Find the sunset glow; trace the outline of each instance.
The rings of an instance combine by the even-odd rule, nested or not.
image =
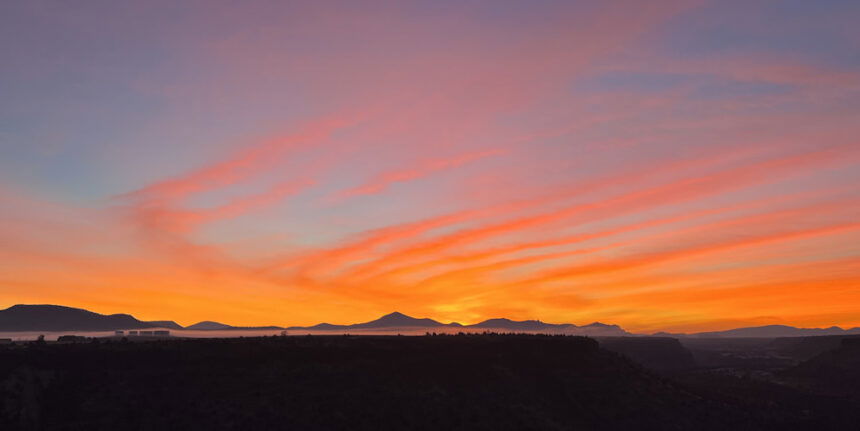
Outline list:
[[[0,309],[16,304],[60,304],[105,313],[130,313],[142,320],[171,319],[186,325],[207,319],[247,326],[363,322],[393,311],[467,324],[496,317],[585,324],[600,320],[637,332],[715,330],[772,323],[805,327],[860,326],[860,34],[858,1],[784,1],[310,2],[4,2],[0,7],[0,267]]]

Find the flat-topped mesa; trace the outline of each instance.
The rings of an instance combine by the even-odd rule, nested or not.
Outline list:
[[[0,311],[0,331],[65,331],[69,330],[88,331],[109,331],[114,330],[151,328],[157,326],[148,322],[141,321],[128,314],[119,314],[105,315],[78,308],[44,304],[29,305],[19,304]]]
[[[706,338],[715,337],[727,337],[743,338],[758,337],[762,338],[783,337],[813,336],[830,335],[844,335],[854,333],[860,333],[856,328],[847,331],[837,326],[833,326],[826,328],[801,328],[785,325],[767,325],[763,326],[750,327],[731,329],[723,331],[703,332],[692,334],[689,336]]]
[[[210,331],[223,330],[281,330],[285,328],[278,326],[235,326],[212,321],[202,321],[183,329],[190,330]]]

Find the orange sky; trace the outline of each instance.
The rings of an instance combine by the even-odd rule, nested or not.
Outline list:
[[[764,324],[860,327],[860,60],[855,6],[826,1],[780,8],[767,1],[734,6],[719,2],[474,2],[413,3],[238,4],[212,2],[165,6],[101,4],[70,10],[65,5],[0,5],[0,25],[21,36],[1,43],[11,66],[1,68],[0,147],[0,309],[19,303],[51,303],[189,324],[208,319],[238,325],[356,323],[393,311],[465,324],[498,317],[584,324],[599,320],[633,331],[703,331]]]

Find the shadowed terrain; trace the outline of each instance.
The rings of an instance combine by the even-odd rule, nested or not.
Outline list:
[[[151,341],[134,343],[116,340],[63,344],[34,343],[0,347],[0,430],[123,429],[475,429],[594,430],[649,429],[802,429],[815,423],[820,429],[838,429],[853,418],[845,398],[824,397],[755,380],[712,378],[707,374],[682,374],[677,378],[653,372],[619,353],[603,349],[595,339],[568,336],[484,334],[412,337],[384,336],[314,336]],[[625,350],[645,363],[689,367],[689,353],[670,339],[658,339],[650,344],[644,339],[611,339],[602,341],[617,351]],[[843,416],[832,415],[836,408]]]

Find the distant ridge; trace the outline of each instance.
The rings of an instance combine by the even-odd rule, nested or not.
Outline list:
[[[717,337],[724,338],[751,338],[758,337],[762,338],[779,337],[815,336],[832,335],[860,334],[860,328],[854,328],[847,330],[837,326],[833,326],[828,328],[800,328],[784,325],[768,325],[764,326],[738,328],[722,331],[701,332],[692,334],[673,334],[673,336],[711,338]]]
[[[234,326],[212,321],[202,321],[184,328],[187,330],[279,330],[284,328],[277,326],[266,326],[248,327]]]
[[[287,328],[276,326],[235,326],[213,321],[205,321],[184,327],[171,320],[141,321],[128,314],[105,315],[78,308],[55,305],[41,304],[33,305],[19,304],[0,311],[0,332],[49,331],[53,332],[68,331],[104,331],[154,328],[198,330],[203,331],[230,330],[270,330],[331,331],[370,330],[393,331],[400,329],[461,329],[465,331],[524,332],[538,332],[601,337],[624,336],[648,336],[647,334],[633,334],[616,325],[597,322],[580,326],[569,323],[548,323],[537,320],[517,321],[505,318],[493,318],[469,326],[454,322],[445,324],[429,318],[415,318],[396,311],[371,321],[361,323],[342,325],[323,323],[311,326],[294,326]],[[860,334],[860,327],[845,329],[835,326],[827,328],[800,328],[784,325],[768,325],[762,326],[737,328],[723,331],[712,331],[688,334],[659,332],[650,336],[681,338],[770,338]]]
[[[539,320],[514,321],[506,318],[494,318],[472,325],[468,325],[468,327],[475,328],[491,328],[517,330],[529,330],[566,329],[577,326],[570,324],[553,324],[545,323]]]
[[[570,323],[555,324],[543,322],[539,320],[532,320],[516,321],[505,318],[494,318],[472,325],[467,325],[466,328],[478,328],[495,330],[557,332],[581,335],[618,336],[633,335],[616,325],[609,325],[597,322],[582,326],[578,326]]]
[[[185,328],[173,321],[164,320],[162,321],[149,321],[143,322],[152,326],[155,327],[169,329],[180,330]]]
[[[195,324],[186,327],[185,329],[190,330],[220,330],[233,328],[229,325],[223,324],[218,322],[210,321],[202,321]]]
[[[456,327],[463,326],[455,322],[448,324],[444,324],[429,318],[414,318],[396,311],[383,316],[375,320],[362,323],[346,325],[335,325],[327,323],[322,323],[308,327],[295,326],[286,328],[293,330],[339,330],[362,329],[380,329],[403,328],[430,328],[451,326]]]
[[[294,326],[286,329],[295,330],[338,331],[366,329],[428,328],[427,329],[448,327],[448,328],[479,329],[507,332],[554,332],[581,335],[617,336],[632,335],[616,325],[608,325],[597,322],[583,326],[579,326],[567,323],[563,324],[553,324],[535,320],[516,321],[505,318],[490,319],[473,325],[462,325],[456,322],[444,324],[429,318],[414,318],[398,312],[394,312],[372,321],[348,325],[335,325],[327,323],[322,323],[308,327]]]

